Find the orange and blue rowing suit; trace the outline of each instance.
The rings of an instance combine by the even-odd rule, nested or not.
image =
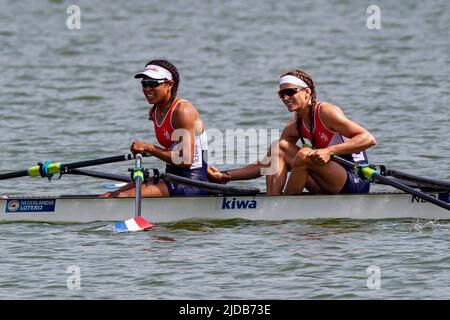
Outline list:
[[[318,102],[316,103],[313,124],[313,134],[315,139],[316,147],[319,149],[328,147],[334,145],[343,143],[348,140],[348,138],[336,132],[328,130],[323,123],[320,117],[320,110],[322,102]],[[370,189],[370,181],[361,179],[352,169],[345,167],[347,174],[347,179],[343,188],[339,193],[368,193]],[[367,164],[368,162],[367,152],[363,151],[362,152],[339,156],[354,163]],[[306,138],[311,142],[311,136],[310,132],[306,127],[302,118],[300,129],[301,138]]]
[[[204,130],[201,135],[195,137],[194,155],[192,164],[189,169],[184,169],[171,164],[166,164],[166,172],[194,180],[203,181],[207,181],[207,149],[208,149],[206,132]],[[152,112],[151,119],[153,120],[156,137],[161,146],[169,150],[174,150],[178,143],[178,141],[172,141],[172,135],[175,129],[172,123],[172,116],[175,109],[179,103],[185,100],[176,97],[163,119],[161,123],[158,123],[156,116],[156,112]],[[164,181],[166,183],[170,196],[177,195],[205,195],[209,193],[196,187],[178,184],[172,182]]]

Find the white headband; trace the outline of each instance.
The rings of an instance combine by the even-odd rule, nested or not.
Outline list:
[[[142,78],[144,74],[145,75],[151,78],[156,79],[162,79],[173,80],[172,74],[166,69],[160,66],[156,65],[147,65],[144,71],[139,73],[135,75],[135,78]]]
[[[286,76],[281,77],[279,81],[279,85],[286,83],[288,83],[293,84],[302,88],[308,88],[308,85],[302,80],[294,76],[290,75],[284,75]]]

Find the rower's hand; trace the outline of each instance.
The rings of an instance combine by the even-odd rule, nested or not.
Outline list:
[[[146,143],[142,141],[138,140],[134,140],[130,148],[130,151],[135,155],[139,153],[143,155],[144,156],[151,156],[154,145]]]
[[[216,183],[225,184],[231,180],[231,177],[225,173],[222,172],[218,169],[212,166],[208,166],[207,174],[208,178],[208,181]]]
[[[333,152],[325,148],[321,149],[319,149],[311,150],[308,154],[308,158],[314,163],[318,165],[322,166],[330,162]]]

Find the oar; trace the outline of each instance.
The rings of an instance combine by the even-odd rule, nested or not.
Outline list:
[[[112,163],[129,160],[133,159],[135,157],[131,154],[126,154],[124,155],[114,156],[96,159],[77,162],[65,164],[57,163],[46,162],[46,163],[31,167],[27,170],[17,171],[8,173],[0,174],[0,180],[29,176],[38,177],[46,177],[51,178],[53,174],[64,173],[68,171],[68,170],[85,167],[105,164]]]
[[[416,196],[420,198],[436,205],[440,207],[450,211],[450,204],[444,202],[429,195],[414,189],[390,178],[383,176],[378,172],[371,168],[367,165],[357,164],[337,156],[333,156],[332,160],[342,165],[347,167],[354,168],[361,173],[362,176],[367,179],[372,181],[379,182],[389,185],[405,192]]]
[[[116,222],[113,229],[117,232],[124,232],[129,231],[131,232],[145,230],[152,228],[154,225],[141,216],[142,200],[142,183],[144,179],[144,176],[141,164],[142,164],[142,154],[136,154],[136,162],[135,167],[133,171],[133,178],[135,185],[135,217],[126,221]]]
[[[132,181],[130,175],[117,174],[106,172],[97,171],[86,169],[72,169],[65,173],[68,174],[80,175],[98,178],[108,180],[119,181],[128,183]]]
[[[197,187],[201,189],[215,193],[218,193],[226,195],[254,195],[260,193],[260,189],[255,187],[245,187],[229,185],[225,185],[195,180],[183,177],[168,173],[160,173],[160,178],[167,181],[171,181],[180,184],[188,185],[192,186]]]
[[[450,189],[450,182],[448,182],[436,179],[425,177],[421,177],[401,171],[397,170],[387,170],[386,173],[387,176],[391,176],[400,179],[413,182],[418,184],[419,185],[439,190],[444,190],[449,191]]]
[[[195,180],[168,173],[163,173],[159,175],[160,179],[186,185],[194,186],[200,189],[208,191],[212,193],[222,194],[227,195],[254,195],[260,193],[260,188],[226,185],[208,182]],[[76,169],[66,172],[72,174],[82,175],[94,177],[104,179],[125,182],[131,182],[130,176],[96,171],[92,170],[82,169]]]

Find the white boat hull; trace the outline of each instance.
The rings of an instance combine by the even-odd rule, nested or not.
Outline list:
[[[450,219],[450,211],[444,209],[404,193],[373,193],[362,195],[322,195],[270,196],[265,195],[224,197],[219,196],[158,198],[143,198],[142,205],[142,216],[148,220],[157,223],[178,221],[188,219],[231,219],[238,218],[252,220],[286,220],[309,219],[344,218],[357,219],[387,219],[406,218],[429,219]],[[98,198],[94,196],[63,196],[59,197],[11,197],[7,199],[0,199],[0,222],[12,221],[61,222],[84,223],[99,221],[119,221],[128,219],[134,216],[135,198]],[[448,192],[444,194],[433,194],[437,197],[448,200]]]

